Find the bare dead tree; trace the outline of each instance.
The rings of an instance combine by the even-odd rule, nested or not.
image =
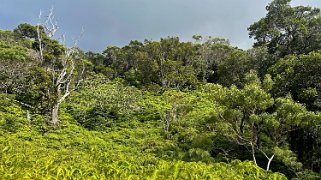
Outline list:
[[[73,42],[73,45],[69,48],[65,48],[65,51],[62,56],[58,57],[60,58],[61,66],[57,67],[54,62],[49,63],[46,68],[46,70],[52,77],[52,89],[48,89],[48,96],[56,96],[50,106],[51,112],[51,121],[52,125],[56,127],[60,125],[59,116],[59,108],[61,104],[78,86],[82,79],[76,77],[81,77],[84,72],[84,63],[80,72],[80,76],[76,74],[75,64],[75,60],[74,56],[78,50],[78,42],[81,36]],[[59,28],[53,14],[53,10],[52,8],[47,16],[43,17],[41,10],[39,16],[40,21],[37,25],[37,38],[39,45],[38,49],[40,58],[42,62],[46,59],[44,55],[45,49],[43,43],[44,39],[42,29],[46,36],[52,39]],[[82,29],[81,35],[84,33]],[[41,22],[42,18],[45,20]],[[65,38],[63,35],[63,42]]]

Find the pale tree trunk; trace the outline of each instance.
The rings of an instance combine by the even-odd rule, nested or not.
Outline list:
[[[173,121],[176,121],[177,117],[177,105],[175,101],[172,106],[171,115]]]
[[[59,119],[59,108],[60,104],[59,103],[55,103],[52,108],[52,123],[54,127],[58,127],[60,122]]]
[[[257,148],[268,160],[267,166],[266,169],[268,171],[270,170],[270,166],[273,159],[275,155],[274,153],[270,158],[262,149],[258,148]],[[253,142],[250,142],[252,153],[252,157],[255,164],[257,165],[255,154],[255,148],[256,148]]]
[[[266,169],[268,172],[270,170],[270,166],[273,159],[275,155],[274,153],[270,158],[262,149],[259,149],[264,156],[268,159],[268,163]]]
[[[59,116],[59,108],[61,103],[70,95],[71,91],[69,89],[70,83],[70,79],[69,81],[66,85],[66,88],[64,89],[64,93],[65,94],[61,95],[61,84],[60,84],[56,87],[57,89],[57,94],[59,98],[57,102],[53,102],[55,103],[52,105],[51,113],[52,119],[51,117],[52,124],[54,127],[58,127],[60,125]]]
[[[160,79],[162,86],[163,87],[167,87],[168,86],[167,83],[168,85],[167,78],[165,78],[165,74],[163,64],[164,59],[162,58],[161,57],[159,65],[160,67],[159,66],[160,72]],[[163,56],[162,54],[161,56]]]
[[[250,146],[251,144],[252,153],[252,157],[255,164],[256,166],[257,164],[255,154],[255,148],[253,143],[251,141]]]
[[[170,124],[170,120],[171,119],[165,118],[165,133],[168,133],[169,131]]]
[[[271,158],[268,158],[268,162],[266,170],[269,171],[270,167],[270,165],[274,157],[274,155],[272,155]]]

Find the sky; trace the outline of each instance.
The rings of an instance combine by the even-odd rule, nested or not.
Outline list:
[[[37,24],[39,20],[38,16],[41,9],[43,14],[47,14],[52,7],[54,10],[55,18],[59,26],[59,35],[65,34],[68,46],[81,34],[82,27],[84,28],[84,32],[79,44],[80,48],[86,51],[102,52],[107,46],[115,45],[118,46],[123,46],[127,44],[132,40],[137,40],[142,41],[145,39],[158,40],[162,37],[177,36],[183,41],[190,41],[192,36],[196,34],[204,36],[220,37],[229,39],[232,45],[243,49],[247,49],[251,47],[254,41],[248,38],[247,28],[254,22],[265,16],[266,12],[265,7],[271,0],[0,0],[0,29],[13,29],[19,24],[24,23]],[[294,0],[290,3],[294,6],[305,5],[321,8],[321,0]]]

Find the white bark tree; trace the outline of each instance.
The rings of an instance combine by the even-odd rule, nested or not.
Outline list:
[[[45,66],[46,70],[52,77],[52,87],[48,89],[47,93],[49,97],[54,97],[50,105],[51,117],[51,121],[52,125],[56,127],[60,125],[59,116],[59,108],[61,104],[78,86],[82,79],[81,77],[84,71],[84,67],[83,63],[81,72],[77,72],[76,67],[75,56],[78,50],[77,46],[79,41],[77,39],[70,48],[64,48],[65,52],[59,56],[57,60],[46,62]],[[44,36],[49,37],[50,39],[54,36],[58,29],[58,26],[55,20],[54,21],[53,9],[51,9],[48,15],[43,18],[41,11],[39,17],[40,21],[37,25],[37,37],[39,54],[41,62],[47,61],[45,56],[46,50],[45,43],[43,43],[45,38]],[[64,44],[65,38],[63,35],[63,40],[62,44]],[[59,66],[55,64],[59,61]],[[42,18],[45,21],[41,22]],[[81,33],[83,33],[83,29]]]

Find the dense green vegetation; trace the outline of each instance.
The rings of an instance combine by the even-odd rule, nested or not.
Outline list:
[[[132,41],[124,47],[109,46],[102,53],[84,52],[75,46],[66,47],[51,37],[55,31],[50,14],[45,22],[40,25],[21,24],[13,30],[0,30],[0,179],[262,179],[321,179],[321,173],[321,76],[320,72],[321,62],[321,25],[320,9],[308,7],[290,7],[290,0],[274,0],[267,7],[268,15],[249,27],[249,33],[256,41],[252,49],[244,50],[231,46],[226,39],[193,35],[193,42],[181,42],[178,37],[168,37],[155,41]]]

